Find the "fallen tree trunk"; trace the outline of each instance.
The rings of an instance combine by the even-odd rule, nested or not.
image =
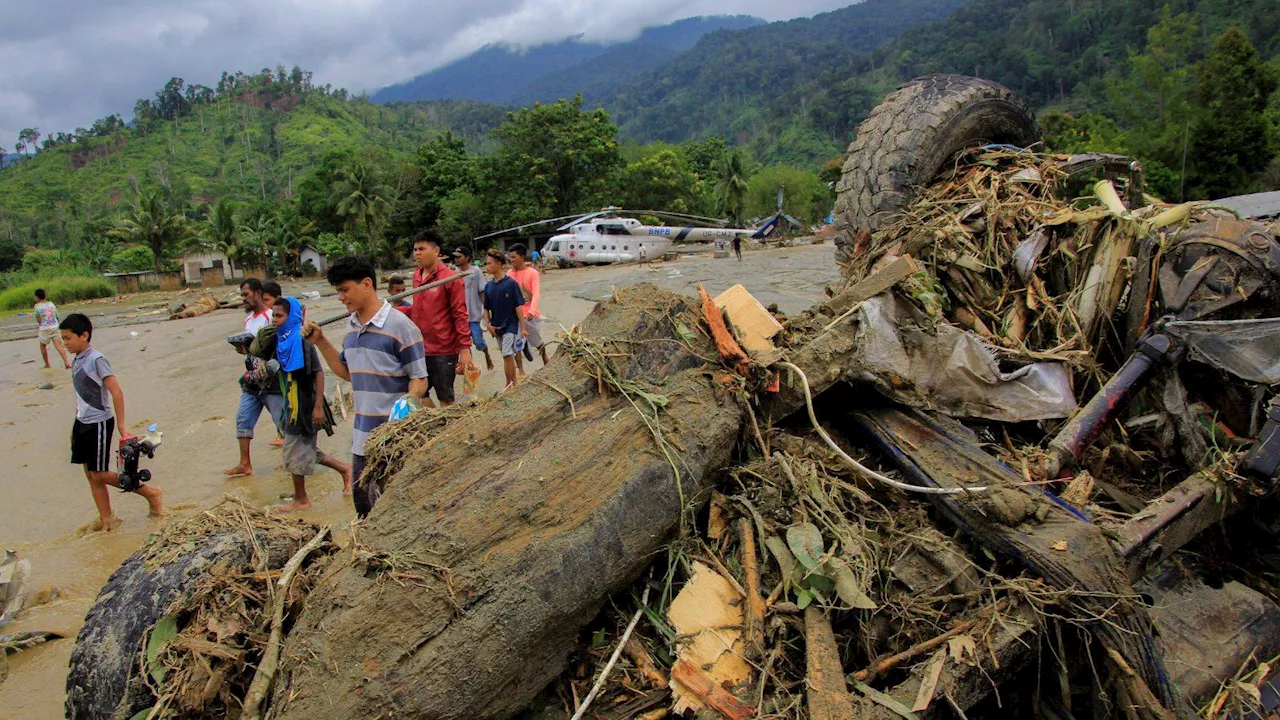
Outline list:
[[[368,520],[353,528],[354,553],[340,555],[325,572],[286,643],[271,712],[283,718],[408,716],[442,718],[508,717],[518,712],[561,671],[581,626],[595,616],[608,596],[634,581],[693,508],[704,500],[719,470],[729,463],[743,420],[743,405],[719,389],[705,362],[717,352],[702,328],[700,307],[694,299],[643,286],[617,291],[568,336],[553,362],[514,391],[438,428],[391,476],[384,493]]]

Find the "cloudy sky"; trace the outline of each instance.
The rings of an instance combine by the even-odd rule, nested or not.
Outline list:
[[[281,63],[313,70],[315,83],[371,91],[442,65],[491,42],[530,46],[582,33],[589,39],[628,38],[644,27],[695,15],[750,14],[772,20],[806,16],[850,4],[848,0],[582,0],[43,0],[7,15],[0,32],[0,148],[12,148],[20,128],[35,126],[43,133],[89,126],[94,119],[116,112],[129,120],[136,99],[150,96],[172,76],[212,86],[222,70],[251,72]]]

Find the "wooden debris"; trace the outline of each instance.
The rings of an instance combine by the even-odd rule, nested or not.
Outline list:
[[[806,682],[809,717],[813,720],[843,720],[853,717],[853,703],[847,688],[833,631],[830,622],[821,609],[810,604],[805,610],[806,668]]]
[[[717,296],[714,300],[715,305],[723,311],[734,328],[741,345],[753,358],[759,364],[768,366],[780,358],[780,353],[771,340],[784,328],[753,295],[749,293],[743,285],[736,284]]]
[[[674,712],[679,713],[707,706],[720,709],[708,696],[729,695],[723,686],[734,687],[747,681],[751,675],[751,667],[743,656],[744,646],[741,629],[744,623],[743,597],[728,580],[706,565],[694,561],[692,577],[672,602],[668,612],[668,619],[678,635],[689,640],[679,649],[676,668],[672,674],[671,686],[675,697]],[[677,672],[682,664],[697,671],[697,675]],[[693,684],[687,684],[681,677],[693,679]],[[716,693],[707,689],[708,685],[715,689]]]
[[[1091,473],[1082,470],[1067,486],[1060,496],[1062,500],[1075,507],[1083,509],[1091,502],[1095,487],[1095,483]]]
[[[833,315],[839,315],[851,309],[857,304],[877,295],[885,291],[919,271],[920,267],[910,255],[905,255],[895,259],[837,295],[826,304]]]
[[[732,720],[742,720],[755,716],[755,711],[721,686],[707,673],[703,672],[686,660],[678,658],[672,672],[673,686],[685,688],[686,692],[700,701],[699,707],[708,707],[721,713]]]
[[[716,305],[703,286],[699,284],[697,288],[702,304],[703,317],[709,328],[717,350],[721,358],[740,375],[745,377],[749,371],[751,363],[750,359],[728,329],[721,311]]]
[[[746,623],[746,644],[757,655],[764,642],[764,625],[765,605],[760,594],[760,572],[757,548],[750,521],[744,517],[738,520],[738,529],[741,545],[743,570],[746,577],[746,600],[747,604]]]

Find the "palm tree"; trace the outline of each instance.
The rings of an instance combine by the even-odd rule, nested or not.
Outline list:
[[[734,149],[726,151],[714,166],[713,170],[716,181],[715,189],[717,212],[725,214],[735,226],[740,225],[748,185],[747,181],[748,173],[740,150]]]
[[[267,257],[277,234],[276,224],[274,218],[263,213],[252,223],[239,226],[238,231],[240,238],[242,256],[247,255],[254,257],[262,268],[267,268]]]
[[[224,253],[228,259],[228,266],[231,273],[231,277],[235,277],[236,262],[240,261],[245,251],[241,243],[241,234],[235,218],[234,205],[224,198],[219,201],[207,218],[198,238],[202,246]]]
[[[387,198],[393,194],[392,189],[383,182],[376,171],[362,160],[356,159],[348,166],[337,170],[332,188],[337,215],[344,218],[347,231],[362,225],[375,252],[383,250],[380,246],[381,225],[391,210],[391,204]]]
[[[180,212],[173,212],[165,204],[159,189],[148,192],[139,192],[130,214],[120,220],[107,234],[128,244],[141,244],[151,248],[155,258],[155,269],[159,272],[166,251],[181,244],[193,235],[193,231],[186,217]]]
[[[301,270],[300,254],[310,239],[310,234],[313,230],[315,224],[308,222],[304,224],[302,219],[294,208],[285,207],[281,209],[275,219],[277,236],[275,244],[283,266],[293,273],[300,274]]]

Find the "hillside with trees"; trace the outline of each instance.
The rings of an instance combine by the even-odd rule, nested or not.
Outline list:
[[[1052,149],[1127,151],[1146,163],[1156,191],[1169,198],[1214,196],[1280,186],[1280,104],[1273,87],[1280,61],[1280,5],[1272,0],[977,0],[968,3],[937,0],[871,0],[829,14],[705,37],[693,48],[602,101],[617,119],[626,138],[673,141],[717,134],[749,148],[761,160],[813,166],[842,151],[867,113],[895,86],[931,71],[970,74],[994,79],[1014,90],[1042,114]]]
[[[276,74],[226,76],[218,88],[187,88],[176,78],[153,97],[137,102],[133,124],[114,116],[70,135],[56,135],[0,174],[0,274],[0,287],[50,275],[174,268],[180,251],[198,247],[225,252],[233,266],[253,265],[284,273],[301,273],[301,250],[310,244],[329,256],[361,251],[393,266],[406,258],[405,239],[423,227],[438,226],[450,242],[470,244],[475,236],[503,227],[615,205],[731,216],[736,220],[770,214],[777,185],[788,185],[790,214],[814,222],[830,212],[832,192],[812,169],[762,165],[719,138],[673,145],[624,143],[607,111],[586,107],[580,97],[512,111],[474,102],[376,105],[331,88],[312,88]],[[27,132],[19,145],[40,142]]]
[[[157,217],[175,212],[199,219],[218,201],[265,208],[306,199],[307,183],[326,158],[339,155],[382,167],[407,166],[418,144],[445,131],[478,144],[504,117],[505,109],[476,102],[447,102],[383,106],[350,96],[346,90],[312,85],[310,73],[296,67],[290,72],[281,67],[255,74],[224,73],[214,88],[173,78],[154,97],[138,100],[130,123],[117,115],[104,117],[87,128],[41,135],[39,128],[24,129],[15,145],[22,157],[0,171],[0,242],[38,249],[74,250],[90,258],[93,266],[137,270],[137,254],[111,260],[116,251],[111,234],[122,214],[146,211]],[[410,180],[398,180],[390,192],[406,194]],[[0,249],[0,261],[14,254]]]
[[[863,116],[901,81],[925,72],[961,72],[990,77],[1015,89],[1038,110],[1051,151],[1121,151],[1142,160],[1152,192],[1168,199],[1214,197],[1280,187],[1280,7],[1270,0],[1128,0],[1106,3],[1093,0],[871,0],[818,18],[705,34],[694,47],[606,98],[603,109],[579,96],[512,111],[476,101],[374,104],[330,87],[315,87],[304,70],[224,75],[214,88],[174,81],[137,105],[131,122],[111,115],[72,133],[45,135],[31,127],[15,138],[19,157],[0,170],[0,271],[48,272],[51,267],[125,270],[170,264],[177,249],[192,244],[221,248],[238,261],[297,271],[297,248],[310,242],[329,254],[358,249],[393,263],[413,230],[435,224],[457,243],[498,228],[613,205],[683,211],[745,220],[770,214],[777,186],[787,187],[787,212],[812,222],[828,214],[845,147]]]

